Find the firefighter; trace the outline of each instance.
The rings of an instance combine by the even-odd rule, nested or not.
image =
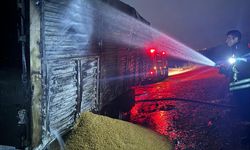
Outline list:
[[[240,121],[243,122],[243,125],[246,125],[246,130],[250,132],[250,58],[250,51],[249,47],[245,46],[244,46],[240,43],[241,37],[241,33],[236,30],[232,30],[227,33],[227,35],[226,42],[227,46],[231,48],[231,56],[228,60],[229,64],[230,64],[228,69],[227,67],[227,71],[231,72],[230,77],[230,87],[231,97],[232,101],[236,104],[238,109]],[[247,146],[250,146],[250,133],[246,133],[241,143]]]
[[[250,53],[250,51],[248,47],[241,44],[241,35],[240,31],[236,30],[232,30],[227,33],[226,43],[229,48],[231,55],[231,56],[228,60],[231,65],[231,68],[230,68],[233,73],[232,76],[233,81],[236,81],[245,78],[249,75],[249,69],[245,68],[247,67],[248,60],[248,56]]]
[[[250,132],[250,50],[247,44],[244,45],[244,43],[240,41],[242,36],[240,31],[236,30],[229,30],[226,35],[225,45],[217,47],[215,47],[203,52],[203,54],[215,62],[217,67],[219,68],[220,73],[222,73],[228,77],[230,83],[229,87],[230,93],[230,98],[233,104],[237,105],[237,109],[234,109],[239,118],[240,122],[245,122],[248,126]],[[246,143],[250,146],[250,134],[248,134],[245,139]]]
[[[227,48],[224,57],[224,61],[220,61],[219,64],[220,71],[228,76],[230,80],[230,90],[232,94],[232,100],[238,105],[241,110],[243,119],[247,119],[249,115],[249,121],[250,119],[250,112],[246,111],[248,106],[250,109],[250,87],[249,88],[248,85],[248,78],[250,81],[250,50],[247,46],[247,44],[245,45],[244,46],[241,42],[241,32],[237,30],[232,30],[227,33],[226,41],[225,42],[227,46]],[[250,82],[249,81],[249,86],[250,86]]]

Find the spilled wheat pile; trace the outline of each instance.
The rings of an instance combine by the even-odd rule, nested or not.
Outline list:
[[[65,148],[68,150],[170,150],[172,149],[170,144],[165,137],[161,136],[154,132],[150,130],[140,126],[127,122],[99,115],[94,114],[89,112],[82,114],[76,126],[66,139],[65,144],[66,142]]]

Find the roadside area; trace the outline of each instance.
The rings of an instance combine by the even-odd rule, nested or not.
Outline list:
[[[223,75],[219,74],[218,70],[209,67],[199,68],[188,72],[173,76],[166,80],[158,83],[146,85],[146,86],[135,87],[136,103],[131,112],[131,119],[130,121],[152,129],[163,135],[168,136],[174,145],[176,150],[249,150],[249,142],[246,138],[248,128],[239,118],[238,114],[238,109],[229,98],[228,87],[228,82]]]

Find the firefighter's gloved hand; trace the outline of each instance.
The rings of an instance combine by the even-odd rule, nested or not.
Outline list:
[[[216,64],[216,66],[219,70],[219,73],[223,74],[227,76],[229,75],[229,69],[228,65],[222,64]]]

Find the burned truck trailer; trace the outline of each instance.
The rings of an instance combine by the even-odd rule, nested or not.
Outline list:
[[[117,0],[45,0],[39,1],[29,0],[18,0],[17,2],[9,1],[5,6],[9,8],[8,17],[2,14],[6,19],[6,30],[3,34],[6,36],[4,49],[1,53],[1,70],[0,75],[1,101],[0,106],[1,136],[0,145],[7,145],[22,149],[26,148],[37,149],[43,149],[55,139],[56,134],[61,134],[65,133],[71,129],[80,113],[86,111],[95,111],[99,112],[102,108],[129,90],[131,86],[139,84],[144,77],[146,65],[144,60],[147,56],[142,45],[151,40],[150,31],[145,31],[141,34],[141,24],[149,24],[135,9]],[[136,20],[141,23],[133,24]],[[141,45],[134,44],[135,41]]]

